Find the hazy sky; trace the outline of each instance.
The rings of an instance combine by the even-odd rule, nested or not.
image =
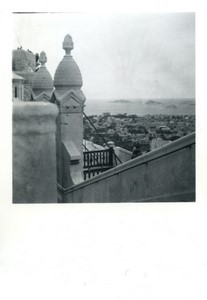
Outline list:
[[[21,45],[24,49],[39,53],[44,50],[47,55],[48,61],[46,65],[52,76],[64,54],[62,47],[64,36],[68,33],[73,37],[74,45],[73,56],[80,68],[83,79],[83,85],[82,89],[87,98],[103,99],[118,98],[148,98],[195,97],[195,15],[190,13],[150,14],[112,15],[66,14],[13,14],[14,27],[13,49]]]

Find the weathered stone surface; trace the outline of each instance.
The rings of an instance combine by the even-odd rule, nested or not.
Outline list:
[[[13,104],[13,203],[48,203],[57,202],[56,177],[56,147],[55,143],[56,121],[58,110],[56,105],[47,103],[23,103]]]

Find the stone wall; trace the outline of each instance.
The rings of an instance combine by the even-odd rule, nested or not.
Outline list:
[[[57,106],[53,104],[48,104],[39,102],[35,103],[30,102],[30,103],[19,102],[18,104],[13,104],[13,203],[48,203],[57,202],[56,171],[56,147],[55,142],[56,122],[56,118],[58,111]]]
[[[115,153],[118,157],[120,160],[120,162],[117,158],[117,163],[118,165],[122,163],[121,162],[123,163],[129,161],[131,158],[132,152],[129,151],[121,147],[115,147],[114,149]]]
[[[64,202],[111,202],[153,202],[188,201],[195,201],[195,134],[193,133],[170,144],[150,152],[114,168],[84,182],[70,188],[64,191]]]

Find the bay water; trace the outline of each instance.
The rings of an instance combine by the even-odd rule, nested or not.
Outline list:
[[[91,99],[87,100],[86,99],[84,111],[87,115],[100,115],[105,112],[109,112],[112,115],[122,113],[120,114],[126,113],[127,115],[134,114],[139,115],[137,116],[165,114],[170,115],[195,115],[195,99],[154,99],[148,100],[150,99],[134,100],[110,100]]]

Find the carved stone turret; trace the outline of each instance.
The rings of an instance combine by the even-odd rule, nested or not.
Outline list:
[[[70,35],[66,35],[63,44],[63,49],[65,50],[65,54],[62,60],[57,67],[54,78],[54,84],[55,88],[54,95],[54,102],[59,106],[59,114],[57,124],[57,177],[59,190],[67,188],[84,180],[82,175],[83,169],[82,149],[83,133],[83,113],[85,97],[81,90],[82,84],[82,78],[79,67],[71,55],[71,51],[74,47],[72,39]]]
[[[40,61],[41,65],[39,69],[35,74],[32,84],[32,99],[30,100],[34,101],[51,102],[52,95],[54,87],[53,86],[53,82],[52,78],[45,65],[45,64],[47,61],[47,57],[45,52],[43,50],[40,54],[39,63]]]

